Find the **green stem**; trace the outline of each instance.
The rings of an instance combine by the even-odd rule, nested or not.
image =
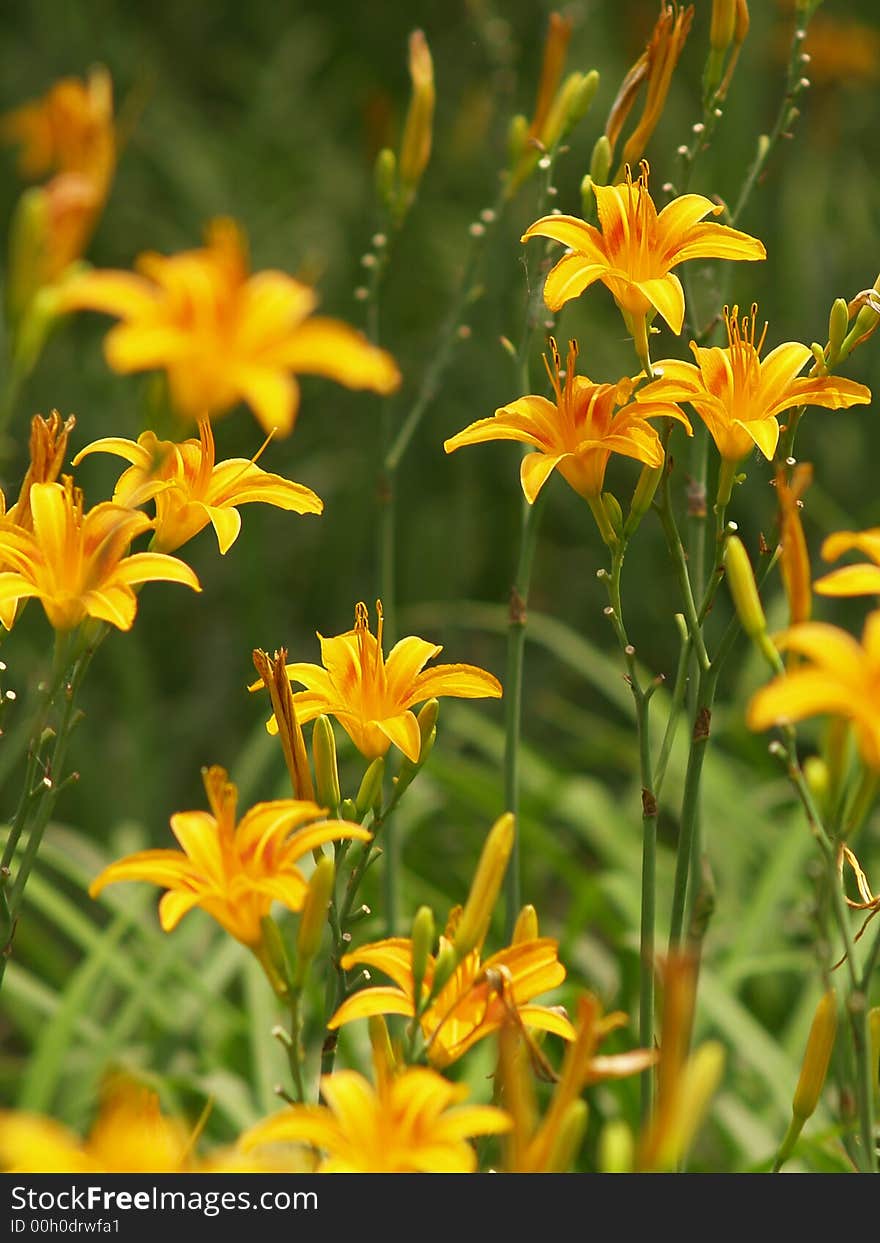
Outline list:
[[[542,493],[531,506],[524,502],[518,565],[510,596],[508,620],[507,662],[504,689],[505,714],[504,793],[505,807],[515,818],[515,835],[513,848],[505,877],[505,909],[508,940],[512,934],[521,903],[519,799],[519,758],[522,712],[522,688],[528,600],[534,558],[544,501]]]
[[[12,952],[12,940],[21,909],[25,887],[36,860],[42,839],[59,794],[65,783],[63,772],[72,731],[76,721],[75,710],[76,698],[94,652],[104,632],[83,651],[78,651],[68,668],[70,676],[59,679],[64,695],[64,708],[49,760],[42,777],[36,781],[40,760],[41,737],[34,738],[19,809],[11,835],[12,847],[8,841],[2,866],[8,868],[17,843],[26,830],[27,842],[14,878],[8,886],[7,909],[9,924],[9,939],[0,952],[0,985],[5,974],[5,969]],[[70,646],[76,647],[78,637],[59,634],[56,638],[56,668],[70,652]]]
[[[679,613],[675,615],[680,637],[680,652],[667,721],[654,773],[654,794],[659,799],[665,777],[677,727],[684,705],[688,681],[688,673],[692,648],[686,621],[683,615]]]
[[[303,1059],[302,1040],[302,1018],[300,1010],[301,990],[297,989],[291,993],[290,1002],[291,1030],[289,1044],[286,1044],[289,1066],[294,1086],[295,1100],[299,1103],[305,1102],[305,1094],[302,1063]]]
[[[802,51],[807,29],[815,7],[798,9],[790,47],[786,79],[786,91],[780,106],[774,126],[769,135],[760,136],[756,155],[747,173],[735,207],[730,216],[730,224],[734,225],[741,215],[753,191],[780,139],[787,133],[799,114],[796,102],[809,84],[803,73]]]
[[[635,650],[629,641],[623,616],[621,593],[621,577],[627,543],[621,542],[613,548],[611,574],[603,574],[609,597],[609,615],[625,661],[627,674],[635,705],[640,769],[643,839],[641,887],[639,1040],[644,1048],[654,1048],[654,979],[656,904],[656,857],[658,805],[651,758],[649,708],[651,698],[659,683],[655,680],[647,687],[642,687],[635,658]],[[640,1108],[643,1125],[650,1116],[653,1102],[653,1075],[650,1071],[642,1075]]]
[[[717,665],[701,672],[697,687],[696,708],[687,765],[676,860],[669,941],[670,953],[678,948],[682,940],[689,878],[692,874],[694,858],[699,855],[699,844],[696,830],[699,814],[700,787],[703,764],[711,731],[711,719],[718,674]]]

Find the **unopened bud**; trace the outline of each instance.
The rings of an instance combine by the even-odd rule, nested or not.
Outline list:
[[[508,128],[507,141],[508,156],[511,165],[516,165],[525,153],[530,128],[528,119],[523,114],[516,114],[512,118]]]
[[[621,506],[616,497],[611,492],[604,492],[601,498],[603,507],[607,515],[612,528],[616,536],[620,538],[623,532],[623,518]]]
[[[441,938],[440,948],[436,959],[433,979],[431,989],[430,1000],[436,998],[453,974],[458,963],[458,957],[451,942]]]
[[[279,929],[272,916],[264,916],[261,920],[261,939],[254,951],[263,968],[274,991],[279,998],[286,998],[289,992],[290,966],[285,946]]]
[[[368,811],[373,810],[381,800],[385,766],[384,757],[378,757],[372,761],[363,778],[355,801],[356,807],[356,819],[361,821]]]
[[[399,175],[402,194],[398,210],[405,212],[412,200],[430,157],[432,142],[435,90],[432,58],[424,33],[419,29],[411,34],[409,44],[409,66],[412,79],[412,95],[400,148]]]
[[[595,201],[593,193],[593,181],[590,175],[586,174],[582,180],[580,186],[580,193],[583,217],[588,217],[592,211]]]
[[[826,807],[831,784],[829,769],[825,761],[818,756],[814,755],[807,758],[803,764],[803,773],[811,794],[820,807]]]
[[[825,993],[819,1002],[812,1022],[800,1075],[793,1099],[792,1110],[794,1117],[802,1122],[809,1118],[815,1110],[824,1085],[835,1041],[838,1020],[836,991],[832,989]]]
[[[312,755],[315,774],[316,797],[319,804],[328,808],[332,816],[336,816],[341,798],[334,731],[328,717],[322,714],[315,719],[312,736]]]
[[[320,947],[335,882],[335,865],[331,856],[324,856],[318,862],[310,879],[300,919],[296,945],[297,955],[293,978],[294,988],[302,989],[310,966]]]
[[[635,532],[644,516],[650,508],[655,494],[663,475],[664,466],[654,467],[644,466],[634,491],[629,511],[624,528],[624,536],[629,537]]]
[[[844,298],[836,298],[829,313],[828,345],[825,352],[826,365],[830,368],[838,361],[842,345],[848,331],[849,319],[848,304]]]
[[[599,1136],[598,1167],[601,1173],[610,1174],[630,1173],[633,1169],[634,1157],[634,1140],[629,1125],[622,1119],[614,1119],[605,1124]]]
[[[880,1006],[872,1008],[868,1014],[868,1025],[870,1049],[870,1063],[872,1070],[872,1088],[874,1096],[874,1107],[875,1117],[880,1111]]]
[[[413,998],[417,1014],[421,1004],[422,986],[427,968],[428,962],[433,950],[435,933],[435,923],[433,911],[427,906],[420,906],[413,920],[411,941],[412,948]]]
[[[589,173],[593,183],[600,186],[607,184],[610,171],[612,156],[612,148],[608,136],[604,134],[599,137],[594,146],[591,158]]]
[[[516,920],[510,944],[515,945],[524,942],[537,939],[539,935],[539,927],[537,914],[533,905],[529,904],[522,908]]]
[[[396,197],[397,161],[394,151],[389,148],[383,148],[378,153],[374,167],[374,182],[377,196],[380,202],[386,210],[392,210]]]
[[[515,840],[515,821],[512,814],[506,813],[495,822],[485,842],[467,900],[457,928],[454,940],[454,951],[459,961],[474,949],[482,944],[486,934]]]
[[[758,640],[762,634],[766,633],[767,625],[748,555],[742,542],[737,536],[733,535],[727,538],[724,554],[724,561],[727,579],[739,619],[747,636],[754,640]]]
[[[360,817],[356,803],[350,798],[344,798],[340,805],[340,818],[350,822],[358,822]]]
[[[567,1106],[560,1122],[553,1141],[546,1170],[547,1173],[566,1173],[570,1172],[582,1143],[588,1120],[588,1107],[584,1100],[574,1100]]]
[[[9,232],[9,268],[7,282],[7,306],[10,320],[14,326],[19,320],[43,282],[47,259],[49,216],[49,204],[47,195],[42,187],[34,187],[21,194],[12,216]]]
[[[368,1019],[368,1030],[374,1065],[378,1080],[385,1078],[394,1071],[396,1064],[396,1059],[385,1019],[380,1015],[371,1015]]]

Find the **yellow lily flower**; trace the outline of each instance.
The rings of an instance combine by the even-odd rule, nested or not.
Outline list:
[[[441,1069],[461,1057],[470,1047],[512,1019],[518,1026],[552,1032],[567,1040],[575,1039],[575,1030],[561,1009],[529,1004],[533,998],[560,985],[567,974],[557,957],[557,941],[536,936],[516,942],[486,959],[481,959],[481,944],[465,955],[433,1001],[418,1016],[429,1062]],[[350,1021],[381,1014],[398,1014],[414,1018],[417,1009],[414,988],[412,939],[395,937],[367,945],[343,957],[341,964],[346,971],[358,966],[375,968],[391,978],[395,984],[364,988],[345,1000],[327,1024],[333,1030]],[[428,955],[418,1002],[424,1005],[432,990],[439,955]],[[439,950],[453,942],[461,908],[454,908]]]
[[[769,461],[775,454],[781,430],[776,417],[791,407],[807,405],[836,409],[869,402],[872,394],[864,385],[832,375],[799,377],[799,373],[812,354],[807,346],[793,342],[782,343],[761,360],[767,325],[756,342],[757,307],[753,305],[749,314],[740,320],[738,306],[724,310],[729,346],[705,348],[690,344],[698,366],[673,359],[654,364],[663,377],[641,389],[638,400],[688,401],[704,421],[723,459],[735,465],[756,447]]]
[[[860,753],[866,764],[873,769],[880,769],[880,611],[870,613],[865,623],[861,644],[843,630],[825,623],[811,622],[791,627],[775,638],[777,648],[801,654],[806,661],[758,691],[749,703],[746,724],[755,731],[764,730],[776,724],[788,724],[822,713],[852,721]]]
[[[174,405],[190,419],[220,415],[240,401],[247,402],[266,431],[285,435],[292,430],[299,403],[299,389],[293,374],[319,374],[353,388],[391,393],[401,380],[392,356],[370,344],[361,334],[340,321],[312,315],[317,300],[312,288],[279,271],[270,270],[250,275],[245,236],[232,219],[216,219],[207,228],[205,247],[168,257],[149,252],[138,257],[136,273],[112,270],[86,272],[67,280],[61,294],[61,310],[90,309],[119,317],[121,321],[106,337],[105,352],[109,367],[122,374],[165,368]]]
[[[309,886],[296,862],[326,842],[348,839],[369,840],[370,834],[358,825],[336,820],[321,820],[326,811],[310,801],[289,799],[257,804],[236,821],[237,790],[222,767],[213,766],[202,771],[211,813],[198,810],[173,814],[170,827],[183,850],[153,849],[139,852],[107,867],[90,885],[89,894],[95,899],[105,886],[119,881],[144,880],[167,889],[158,906],[162,929],[170,933],[186,913],[198,905],[208,912],[225,930],[260,956],[263,939],[261,924],[276,900],[294,912],[302,908]]]
[[[157,1094],[131,1082],[120,1079],[105,1093],[101,1109],[87,1137],[83,1140],[49,1117],[18,1111],[0,1112],[0,1168],[11,1173],[129,1173],[268,1172],[280,1168],[256,1158],[247,1159],[239,1152],[222,1150],[209,1159],[199,1159],[194,1150],[197,1135],[181,1121],[162,1114]]]
[[[683,289],[672,268],[692,259],[762,260],[767,254],[761,241],[727,226],[702,221],[708,213],[718,214],[724,209],[703,196],[688,193],[673,200],[658,214],[648,190],[648,164],[643,161],[635,184],[627,168],[625,183],[614,186],[592,186],[597,202],[600,229],[572,216],[552,215],[539,219],[523,234],[522,241],[538,236],[561,242],[570,250],[547,275],[543,296],[549,309],[556,311],[596,281],[602,281],[611,292],[638,345],[646,343],[646,318],[657,312],[677,335],[681,331],[685,309]]]
[[[88,616],[107,622],[125,631],[131,628],[136,614],[137,598],[133,588],[148,581],[178,582],[200,592],[201,588],[194,571],[179,559],[152,551],[126,555],[133,539],[152,526],[149,517],[111,502],[103,502],[85,513],[82,493],[67,475],[62,482],[35,483],[28,492],[34,531],[0,525],[0,617],[3,625],[10,629],[18,601],[38,596],[52,626],[59,631],[74,628]]]
[[[606,468],[612,453],[624,455],[656,468],[663,464],[664,454],[660,438],[647,419],[669,416],[683,423],[689,435],[693,433],[689,421],[674,403],[662,401],[652,403],[631,401],[635,382],[626,377],[617,384],[598,384],[576,374],[577,342],[570,341],[563,381],[557,344],[551,337],[552,365],[544,358],[556,401],[531,394],[497,410],[494,416],[479,420],[443,443],[448,454],[463,446],[495,440],[511,440],[533,446],[538,452],[523,455],[521,463],[521,483],[526,499],[531,505],[555,468],[574,490],[587,499],[601,496]]]
[[[627,1017],[622,1011],[604,1015],[598,998],[588,992],[579,999],[575,1039],[567,1045],[560,1073],[544,1118],[538,1119],[533,1082],[518,1030],[514,1024],[506,1023],[500,1031],[499,1064],[503,1102],[513,1118],[513,1126],[507,1141],[505,1169],[513,1173],[567,1173],[576,1154],[586,1123],[586,1105],[579,1099],[585,1087],[595,1083],[637,1074],[654,1064],[658,1058],[658,1050],[640,1049],[618,1054],[602,1055],[596,1051],[609,1033],[627,1024]]]
[[[238,1141],[246,1151],[268,1145],[293,1143],[314,1146],[325,1153],[316,1173],[474,1173],[477,1168],[477,1155],[468,1140],[473,1136],[503,1133],[511,1126],[507,1113],[494,1107],[462,1104],[469,1094],[466,1084],[451,1084],[434,1071],[420,1066],[395,1072],[378,1065],[376,1087],[355,1071],[342,1070],[321,1077],[321,1093],[327,1105],[294,1105],[256,1125]]]
[[[117,481],[112,500],[120,505],[135,506],[150,498],[155,501],[153,548],[169,553],[189,541],[209,523],[213,526],[221,554],[225,554],[240,534],[241,519],[236,506],[257,501],[298,513],[322,513],[323,501],[307,487],[261,469],[254,460],[235,458],[216,464],[213,434],[209,420],[199,419],[199,439],[189,439],[181,443],[159,440],[151,430],[142,433],[137,442],[117,437],[103,438],[86,447],[72,460],[75,467],[89,454],[100,452],[111,453],[132,463]]]
[[[873,561],[874,565],[856,564],[846,566],[825,575],[812,585],[817,593],[830,596],[852,596],[870,594],[880,594],[880,528],[873,528],[860,532],[841,531],[828,536],[823,543],[821,553],[824,560],[835,561],[846,552],[855,550],[866,554]]]
[[[30,274],[29,281],[33,288],[53,282],[85,250],[107,198],[116,163],[116,137],[114,128],[112,82],[105,68],[95,68],[85,82],[72,77],[61,79],[40,99],[13,110],[0,119],[0,140],[20,145],[19,171],[29,181],[54,171],[54,176],[38,191],[28,192],[41,196],[45,226],[39,258],[40,275]]]
[[[289,679],[307,688],[293,695],[297,718],[302,725],[322,714],[336,717],[361,753],[370,760],[386,754],[392,742],[413,764],[419,759],[421,736],[413,706],[429,699],[447,696],[466,698],[501,697],[501,685],[493,675],[477,667],[465,664],[442,665],[426,670],[422,667],[442,651],[442,647],[413,636],[399,640],[385,659],[382,647],[383,621],[381,603],[377,602],[378,624],[377,637],[370,632],[368,610],[362,602],[356,606],[354,628],[337,637],[325,638],[319,634],[323,667],[304,662],[287,665]],[[267,723],[270,734],[278,731],[274,714]],[[250,690],[261,689],[263,681],[252,684]]]

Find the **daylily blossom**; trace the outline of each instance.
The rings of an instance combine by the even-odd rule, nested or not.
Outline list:
[[[231,219],[216,219],[207,228],[205,246],[168,257],[151,252],[139,256],[136,272],[110,270],[85,272],[65,283],[61,305],[64,310],[89,309],[116,316],[122,321],[106,336],[105,353],[110,368],[121,373],[166,369],[173,404],[190,419],[220,415],[241,401],[248,403],[267,432],[290,433],[299,406],[299,388],[293,374],[320,374],[353,388],[389,393],[399,385],[400,376],[393,359],[344,322],[312,315],[317,299],[312,288],[278,270],[250,274],[245,236]]]
[[[38,596],[52,626],[57,630],[71,629],[90,616],[127,631],[133,624],[137,606],[136,586],[151,581],[179,582],[200,592],[199,581],[190,567],[178,559],[159,552],[142,552],[126,555],[133,539],[152,526],[147,515],[107,501],[85,512],[82,493],[67,475],[62,482],[35,483],[30,489],[29,499],[34,531],[0,525],[0,621],[10,629],[19,600]]]
[[[724,209],[702,196],[688,193],[673,200],[658,214],[648,190],[648,165],[643,160],[639,177],[634,184],[628,168],[624,184],[592,187],[597,201],[600,229],[570,215],[549,215],[538,220],[524,233],[522,241],[538,236],[561,242],[570,250],[547,275],[543,295],[548,308],[555,311],[597,281],[602,281],[611,292],[636,343],[637,351],[644,361],[647,354],[647,318],[657,312],[677,335],[681,332],[685,308],[682,285],[671,269],[691,259],[759,260],[767,256],[762,242],[734,229],[702,220],[708,213],[718,214]]]
[[[520,1032],[514,1023],[502,1025],[499,1042],[499,1066],[503,1103],[513,1117],[513,1127],[506,1141],[505,1170],[514,1173],[568,1172],[586,1123],[586,1107],[580,1098],[585,1087],[602,1081],[627,1077],[645,1070],[657,1061],[658,1053],[653,1049],[639,1049],[616,1054],[602,1055],[597,1051],[603,1040],[613,1031],[627,1025],[627,1016],[620,1011],[604,1015],[598,998],[588,993],[579,998],[575,1039],[567,1044],[562,1066],[548,1107],[542,1118],[538,1117],[533,1080]]]
[[[214,765],[202,772],[211,813],[200,811],[181,812],[171,816],[171,828],[182,850],[154,849],[139,852],[108,866],[92,883],[88,892],[94,899],[106,885],[121,881],[147,881],[167,889],[158,906],[162,929],[169,933],[186,913],[198,905],[208,912],[224,929],[260,956],[263,940],[261,921],[268,915],[275,900],[294,912],[302,908],[309,885],[297,863],[326,842],[348,839],[369,840],[370,834],[360,826],[343,821],[323,819],[326,811],[310,801],[289,799],[256,804],[237,822],[237,790],[224,769]]]
[[[782,343],[761,359],[767,325],[756,340],[757,307],[753,305],[749,314],[740,319],[738,306],[724,310],[729,347],[701,347],[690,343],[697,365],[671,359],[654,364],[663,377],[644,387],[638,394],[638,400],[688,401],[704,421],[723,459],[735,465],[757,446],[767,460],[774,458],[781,431],[776,418],[791,407],[810,405],[836,409],[869,402],[872,394],[864,385],[833,375],[799,377],[799,373],[813,354],[807,346],[793,342]]]
[[[399,1014],[418,1019],[430,1063],[442,1069],[460,1057],[475,1043],[499,1029],[504,1022],[514,1020],[518,1026],[552,1032],[570,1041],[576,1034],[565,1013],[556,1008],[530,1004],[533,998],[558,986],[565,979],[565,968],[557,959],[558,942],[537,935],[518,941],[485,959],[481,957],[482,941],[462,958],[435,998],[426,1006],[432,990],[437,963],[445,945],[453,945],[461,908],[452,910],[437,956],[428,955],[418,999],[414,996],[413,947],[412,939],[395,937],[367,945],[343,957],[341,964],[345,971],[360,966],[377,969],[392,979],[394,986],[380,985],[359,990],[343,1002],[327,1025],[333,1030],[350,1021],[380,1014]]]
[[[53,281],[85,250],[108,195],[116,163],[116,138],[114,129],[112,84],[106,69],[94,68],[85,82],[71,77],[56,82],[44,97],[9,112],[0,121],[0,139],[19,145],[19,171],[28,180],[54,174],[41,188],[27,192],[42,222],[37,250],[29,254],[38,269],[27,274],[15,273],[14,285],[22,275],[32,290]]]
[[[473,1136],[503,1133],[510,1127],[510,1117],[497,1107],[463,1104],[469,1091],[466,1085],[449,1083],[432,1069],[419,1067],[397,1070],[377,1064],[376,1087],[355,1071],[341,1070],[321,1077],[321,1093],[327,1105],[295,1105],[256,1125],[239,1140],[246,1151],[269,1145],[294,1143],[313,1146],[324,1153],[316,1173],[473,1173],[477,1167],[477,1155],[468,1140]]]
[[[821,551],[823,559],[830,561],[838,560],[845,552],[856,551],[866,554],[875,564],[852,564],[833,571],[819,579],[812,585],[817,593],[830,596],[851,596],[871,594],[880,594],[880,528],[871,528],[861,532],[841,531],[828,536],[823,543]]]
[[[280,1166],[230,1150],[221,1151],[204,1160],[195,1154],[193,1129],[178,1119],[163,1114],[156,1093],[122,1079],[113,1083],[104,1095],[100,1111],[87,1137],[83,1140],[50,1117],[17,1111],[0,1112],[0,1169],[13,1173],[129,1173],[266,1172],[277,1171]]]
[[[465,445],[497,440],[510,440],[533,446],[538,452],[523,455],[520,468],[523,493],[531,505],[555,468],[576,492],[588,499],[601,496],[606,467],[613,452],[632,458],[654,468],[663,465],[664,454],[660,438],[647,419],[669,416],[684,424],[689,435],[693,433],[689,422],[677,405],[670,401],[638,402],[632,399],[636,382],[625,377],[616,384],[598,384],[576,374],[577,342],[570,340],[564,379],[555,341],[551,337],[552,367],[545,357],[545,364],[555,396],[555,401],[536,395],[525,396],[497,410],[493,417],[481,419],[443,443],[447,454]]]
[[[752,730],[764,730],[775,724],[787,724],[824,713],[852,721],[861,756],[870,769],[880,769],[880,612],[872,612],[866,620],[861,644],[843,630],[829,624],[812,622],[794,626],[775,638],[777,648],[800,654],[805,660],[793,670],[777,678],[756,693],[749,705],[746,721]]]
[[[377,602],[378,628],[376,637],[370,632],[368,610],[362,602],[356,606],[354,629],[329,639],[319,635],[323,666],[297,662],[286,667],[290,680],[307,688],[294,694],[294,704],[300,725],[322,714],[336,717],[363,756],[370,759],[385,755],[392,743],[415,764],[421,750],[421,734],[413,707],[429,699],[447,696],[464,698],[501,697],[501,685],[493,675],[477,667],[464,664],[439,665],[427,670],[423,666],[441,652],[442,647],[413,636],[399,640],[385,659],[382,647],[383,621],[381,603]],[[270,733],[278,731],[274,714],[267,724]],[[262,680],[249,687],[252,691],[263,687]]]
[[[151,498],[156,506],[152,547],[170,553],[191,539],[209,523],[213,526],[221,554],[225,554],[238,537],[242,523],[237,507],[247,502],[260,502],[298,513],[322,513],[323,502],[307,487],[262,470],[254,460],[235,458],[216,464],[213,434],[209,420],[199,419],[199,439],[189,439],[181,443],[160,440],[151,430],[142,433],[137,442],[117,437],[102,438],[83,449],[73,460],[74,467],[89,454],[100,452],[111,453],[132,463],[117,482],[112,499],[118,504],[136,506]]]

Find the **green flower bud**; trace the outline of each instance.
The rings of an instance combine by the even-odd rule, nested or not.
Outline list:
[[[341,798],[334,731],[328,717],[322,714],[315,719],[312,737],[312,755],[315,774],[316,797],[318,802],[329,809],[332,815],[336,815]]]

